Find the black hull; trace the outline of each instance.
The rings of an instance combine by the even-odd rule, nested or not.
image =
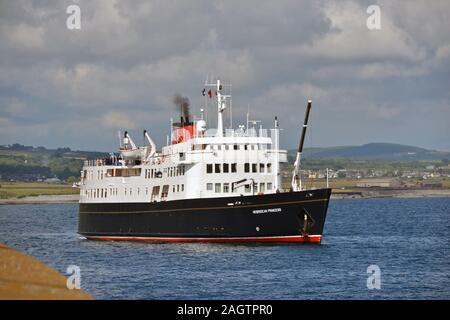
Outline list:
[[[320,189],[295,192],[250,196],[240,196],[223,198],[191,199],[152,203],[80,203],[79,210],[79,234],[89,239],[106,240],[133,240],[195,242],[321,242],[331,189]]]

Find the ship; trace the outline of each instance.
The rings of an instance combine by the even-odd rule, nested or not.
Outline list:
[[[190,115],[188,99],[180,96],[174,99],[180,110],[180,122],[170,121],[170,130],[165,146],[158,150],[148,131],[143,130],[144,146],[137,146],[128,131],[119,134],[119,148],[108,157],[94,160],[86,160],[81,171],[78,232],[81,236],[91,240],[119,241],[269,243],[321,243],[331,192],[331,188],[307,189],[302,185],[300,166],[305,136],[312,102],[308,100],[295,161],[292,171],[292,178],[289,188],[283,188],[280,166],[288,162],[287,151],[279,148],[280,125],[275,115],[272,129],[264,129],[258,121],[250,120],[247,112],[247,123],[234,128],[230,126],[224,127],[224,111],[232,108],[231,84],[222,84],[218,78],[205,81],[203,95],[217,113],[217,122],[209,128],[206,110],[201,107],[199,116]]]

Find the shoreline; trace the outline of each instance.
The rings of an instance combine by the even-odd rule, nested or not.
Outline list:
[[[420,189],[410,190],[398,189],[382,190],[378,189],[376,190],[363,190],[355,192],[344,192],[332,193],[331,200],[348,199],[358,199],[381,198],[420,198],[443,197],[450,197],[450,189]],[[74,203],[78,203],[79,199],[79,195],[69,194],[71,195],[44,195],[19,198],[0,199],[0,205],[42,204],[55,204]]]
[[[5,205],[26,204],[54,204],[73,203],[77,203],[79,200],[79,194],[70,194],[68,195],[49,195],[29,196],[21,198],[0,199],[0,205]]]
[[[412,189],[408,190],[402,189],[390,189],[388,190],[377,189],[373,190],[360,190],[353,192],[344,192],[332,193],[331,200],[344,199],[359,199],[382,198],[427,198],[446,197],[450,197],[450,189]]]

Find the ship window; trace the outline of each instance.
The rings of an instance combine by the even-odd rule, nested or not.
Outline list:
[[[141,174],[141,168],[136,168],[138,169],[112,169],[114,170],[109,169],[108,171],[108,175],[110,175],[114,177],[118,177],[122,176],[125,177],[136,176],[140,176]]]
[[[245,151],[246,150],[248,150],[248,145],[246,143],[244,146]]]
[[[154,186],[152,190],[151,202],[152,201],[156,201],[159,195],[160,187],[161,186]]]
[[[220,169],[221,165],[219,164],[215,164],[215,173],[219,173],[222,171]]]
[[[251,150],[254,150],[255,149],[255,145],[252,144],[251,146]]]
[[[272,167],[271,163],[268,163],[267,166],[267,173],[271,173],[272,171]]]
[[[223,166],[223,173],[228,173],[229,171],[229,164],[228,163],[224,163]]]
[[[254,189],[253,192],[256,193],[258,193],[258,184],[256,183],[254,183],[254,187],[253,185]]]
[[[265,192],[265,183],[260,183],[260,189],[259,187],[260,192]]]
[[[229,145],[225,145],[225,150],[229,150]]]
[[[207,164],[207,170],[206,170],[208,174],[212,173],[213,171],[213,169],[212,164]]]
[[[245,163],[244,166],[244,172],[246,173],[250,172],[250,164],[249,163]]]
[[[215,193],[221,193],[221,184],[219,183],[215,183]]]
[[[167,198],[169,190],[169,185],[163,185],[163,187],[161,195],[161,200],[165,200],[165,198]]]
[[[272,183],[268,182],[270,183],[267,183],[267,190],[269,190],[267,191],[272,190]]]
[[[180,185],[177,185],[177,192],[181,191],[180,190]]]
[[[184,184],[182,184],[181,187],[181,191],[184,192]]]
[[[257,164],[255,163],[253,164],[252,165],[252,172],[255,173],[257,172]]]
[[[218,150],[222,150],[221,146],[222,147],[223,146],[219,145],[218,146]]]
[[[172,187],[173,192],[175,192],[175,185],[173,185],[173,189]]]
[[[245,193],[250,193],[251,191],[251,189],[250,184],[246,184],[245,187]]]
[[[264,173],[265,169],[264,171],[264,163],[260,163],[259,166],[259,171],[260,173]]]
[[[238,145],[234,145],[234,150],[238,150]]]
[[[223,186],[223,191],[224,193],[228,193],[229,191],[229,183],[224,183]]]
[[[207,183],[207,191],[212,191],[213,189],[213,184],[211,183]]]
[[[236,173],[237,171],[237,164],[236,163],[232,163],[231,166],[231,171],[232,173]]]

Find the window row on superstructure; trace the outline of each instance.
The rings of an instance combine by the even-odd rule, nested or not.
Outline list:
[[[84,190],[84,195],[88,198],[93,198],[91,199],[100,198],[107,198],[113,196],[119,196],[119,188],[94,188],[92,189],[88,189]],[[141,196],[141,189],[144,193],[145,191],[145,195],[149,195],[150,188],[148,187],[143,188],[139,187],[131,188],[133,187],[124,187],[123,190],[123,195],[126,196],[134,196],[132,195]],[[184,192],[184,184],[179,184],[175,185],[172,185],[172,193]],[[155,186],[152,191],[153,195],[159,195],[159,191],[161,188],[161,186]],[[164,185],[163,188],[164,192],[163,196],[167,197],[169,190],[169,185]]]
[[[233,188],[233,183],[226,182],[224,183],[206,183],[206,190],[210,192],[219,193],[241,193],[240,188]],[[254,190],[252,190],[252,185],[251,183],[244,185],[244,192],[247,193],[255,193],[255,194],[259,192],[263,193],[267,191],[272,191],[273,185],[271,182],[262,182],[258,183],[254,183],[253,186]]]
[[[226,151],[231,150],[264,150],[268,149],[268,145],[266,144],[258,144],[252,143],[254,144],[196,144],[192,145],[192,150],[215,150],[219,151],[224,150]]]
[[[103,170],[83,170],[81,176],[82,180],[94,180],[94,176],[98,180],[102,180],[109,177],[134,177],[141,176],[142,168],[113,168],[111,169],[107,169],[106,172]],[[164,172],[165,176],[170,177],[174,177],[181,176],[185,175],[185,165],[177,166],[156,169],[144,169],[144,176],[146,179],[161,178]]]
[[[206,164],[206,174],[219,173],[234,173],[238,172],[236,163],[217,163],[213,164]],[[264,164],[266,163],[244,163],[242,172],[247,173],[272,173],[272,164],[270,163]]]

